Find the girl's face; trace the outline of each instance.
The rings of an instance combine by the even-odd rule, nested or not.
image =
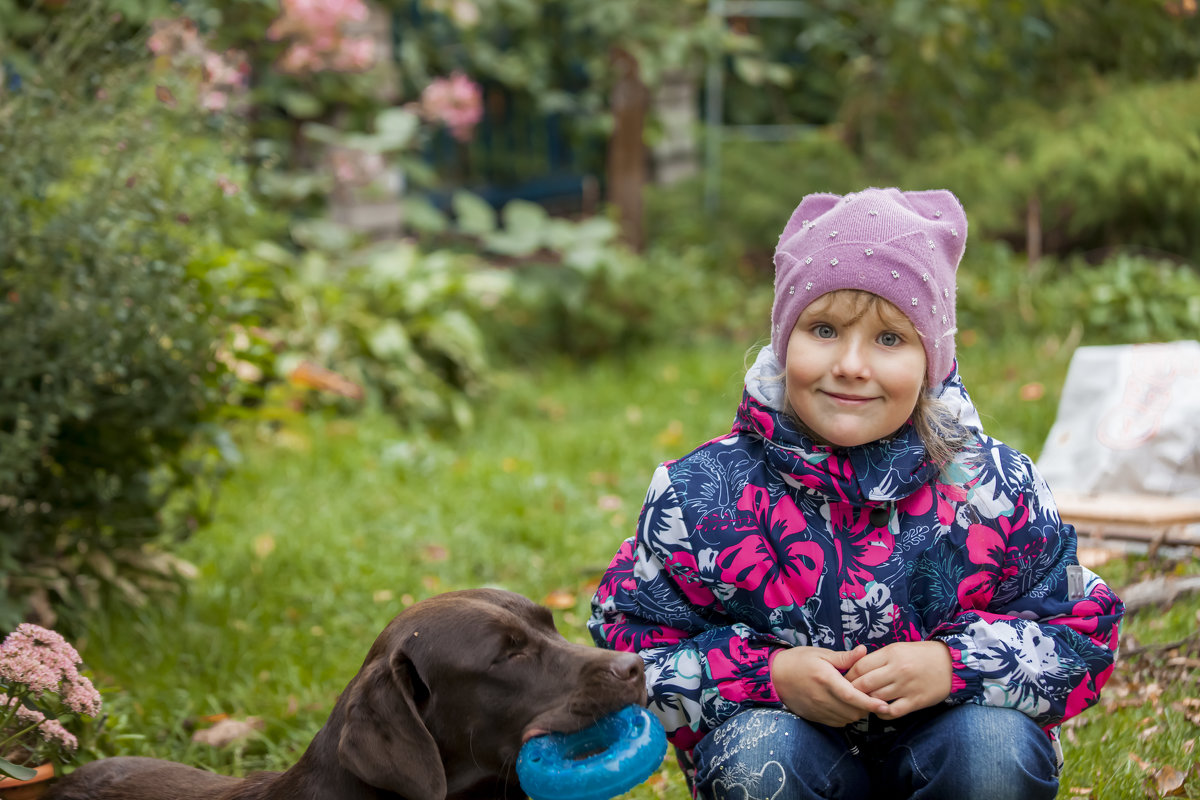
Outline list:
[[[823,296],[803,310],[789,338],[786,361],[786,394],[792,410],[807,427],[826,443],[841,447],[857,446],[883,438],[897,431],[911,416],[925,380],[925,355],[919,336],[906,317],[891,303],[874,295],[853,291],[838,291]]]

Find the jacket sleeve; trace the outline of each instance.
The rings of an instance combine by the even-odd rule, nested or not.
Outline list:
[[[931,634],[950,647],[954,667],[950,703],[970,702],[1019,709],[1045,728],[1051,728],[1095,703],[1113,668],[1117,653],[1119,625],[1125,606],[1100,577],[1077,563],[1075,529],[1063,523],[1043,478],[1026,456],[1020,455],[1018,471],[1024,479],[1009,512],[969,524],[963,554],[966,577],[957,585],[958,603],[964,611]]]
[[[785,646],[783,641],[731,620],[712,590],[696,581],[689,526],[666,467],[657,468],[639,518],[637,533],[623,543],[607,570],[593,599],[589,629],[598,646],[640,654],[645,665],[650,708],[663,724],[673,745],[689,751],[705,734],[747,706],[782,707],[770,678],[770,659]]]

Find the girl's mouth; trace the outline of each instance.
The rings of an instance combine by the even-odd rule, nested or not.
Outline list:
[[[869,402],[876,398],[870,397],[839,394],[840,393],[824,392],[827,396],[838,402],[854,405],[861,405]]]

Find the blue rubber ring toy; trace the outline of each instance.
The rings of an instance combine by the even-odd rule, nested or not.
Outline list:
[[[665,757],[667,745],[664,729],[657,719],[641,706],[631,705],[599,720],[591,726],[571,734],[552,733],[536,737],[523,744],[515,767],[521,787],[532,800],[606,800],[629,791],[653,775]]]

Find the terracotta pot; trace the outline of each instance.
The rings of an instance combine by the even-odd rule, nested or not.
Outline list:
[[[21,781],[11,778],[0,779],[0,800],[35,800],[47,792],[55,775],[54,764],[43,764],[36,768],[37,775],[28,781]]]

